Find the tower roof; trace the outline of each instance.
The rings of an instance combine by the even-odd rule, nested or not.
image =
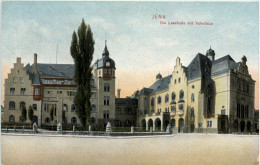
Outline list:
[[[215,54],[215,52],[212,48],[211,50],[211,46],[210,45],[210,49],[207,50],[206,55],[210,54],[208,55],[212,54]]]
[[[109,57],[109,52],[107,48],[106,41],[105,39],[105,46],[102,56],[104,57],[105,56]]]

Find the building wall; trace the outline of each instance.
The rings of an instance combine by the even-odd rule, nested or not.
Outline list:
[[[17,60],[13,67],[8,75],[8,77],[5,81],[5,92],[4,103],[5,111],[2,115],[2,121],[5,123],[9,123],[9,118],[12,114],[15,118],[15,123],[19,123],[19,121],[21,114],[20,106],[20,102],[25,102],[27,111],[28,112],[29,106],[31,106],[36,103],[38,109],[34,110],[34,115],[38,117],[38,121],[42,120],[41,119],[40,115],[41,109],[41,102],[39,101],[34,101],[33,98],[33,92],[32,81],[26,71],[22,62],[21,64],[21,58],[17,58]],[[9,104],[10,100],[15,102],[15,109],[10,109]],[[28,116],[27,112],[27,120],[24,122],[20,122],[21,124],[23,123],[27,123],[27,124],[31,123]],[[15,91],[12,95],[10,92],[10,88],[15,88]],[[26,89],[24,93],[25,94],[21,94],[21,88],[25,88]],[[14,82],[14,78],[17,78],[17,82]],[[21,82],[21,78],[24,78],[24,82]]]

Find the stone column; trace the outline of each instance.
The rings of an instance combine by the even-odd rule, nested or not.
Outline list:
[[[58,123],[57,127],[57,131],[58,133],[62,133],[62,127],[61,123]]]
[[[92,127],[90,125],[89,128],[89,134],[92,130]]]
[[[75,126],[73,126],[73,133],[75,133]]]
[[[131,133],[134,133],[134,126],[131,126]]]
[[[111,123],[109,121],[106,126],[106,132],[107,134],[111,134],[112,132]]]
[[[150,127],[150,133],[153,133],[153,127]]]
[[[35,122],[33,125],[33,129],[34,133],[35,133],[39,132],[37,130],[37,124]]]

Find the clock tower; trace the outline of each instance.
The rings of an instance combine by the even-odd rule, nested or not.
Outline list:
[[[96,97],[97,97],[96,114],[92,113],[93,115],[96,119],[98,127],[105,127],[108,122],[110,122],[113,126],[115,122],[115,71],[116,69],[114,60],[109,57],[109,52],[107,48],[106,41],[104,50],[102,54],[102,58],[96,61],[94,65],[93,72],[93,76],[95,81],[94,85],[96,86],[97,90]]]

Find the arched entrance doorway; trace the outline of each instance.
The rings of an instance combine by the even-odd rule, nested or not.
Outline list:
[[[163,128],[165,132],[168,125],[169,125],[169,121],[167,120],[164,121],[164,125]]]
[[[156,118],[155,123],[155,130],[159,130],[160,132],[161,128],[161,120],[158,118]]]
[[[148,121],[148,129],[150,129],[150,127],[153,127],[153,121],[154,120],[150,119]]]
[[[234,132],[238,132],[238,120],[235,120],[233,124],[234,130]]]
[[[146,122],[144,118],[142,121],[142,129],[145,130],[146,128]]]
[[[242,121],[240,123],[240,131],[243,132],[245,131],[245,123],[246,122]]]
[[[179,124],[178,122],[179,126],[178,130],[179,134],[181,132],[183,132],[184,123],[184,119],[182,118],[180,118],[179,120]]]
[[[251,122],[249,120],[247,123],[247,132],[250,132],[251,130]]]
[[[175,128],[176,125],[175,120],[176,119],[171,119],[171,127],[174,128]]]

